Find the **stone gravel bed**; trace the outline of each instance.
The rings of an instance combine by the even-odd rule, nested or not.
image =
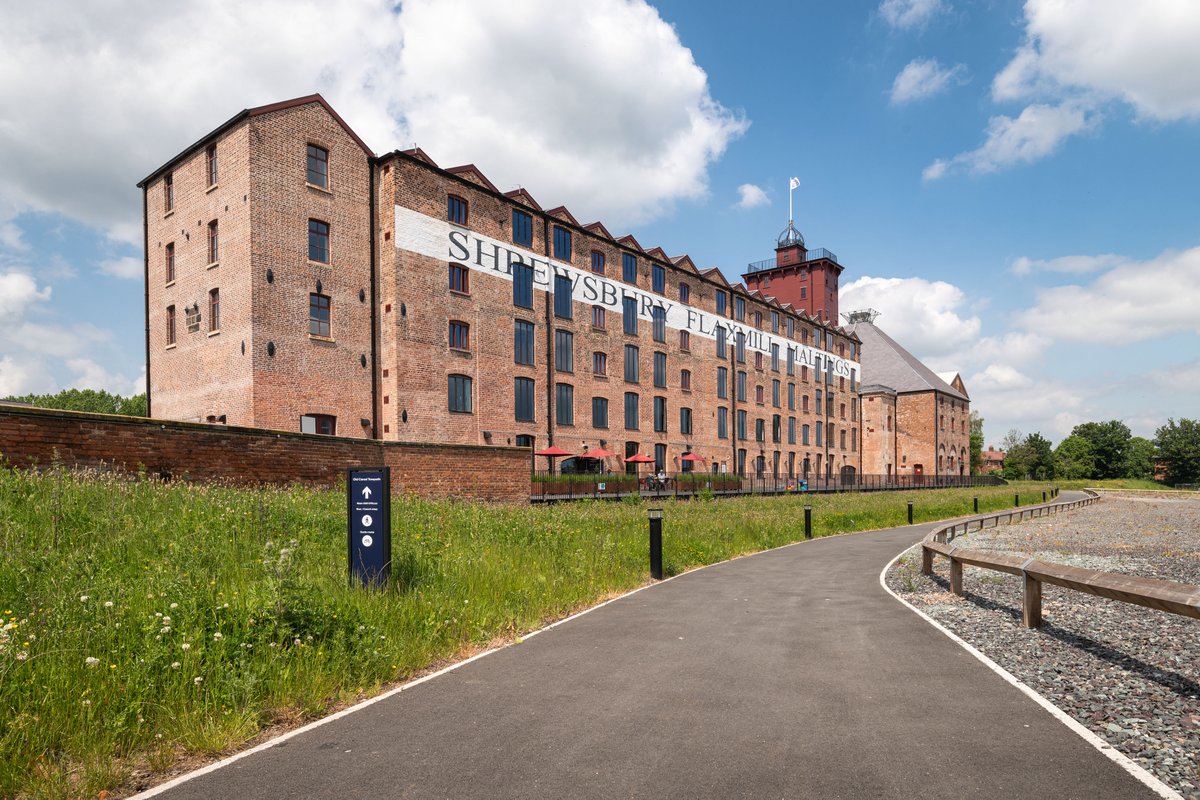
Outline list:
[[[1200,799],[1200,621],[1043,585],[1043,627],[1034,631],[1021,626],[1022,585],[1018,577],[966,566],[962,583],[967,596],[958,598],[948,592],[948,560],[935,557],[933,577],[920,576],[920,546],[907,552],[888,573],[886,583],[894,591],[957,634],[1185,797]],[[1105,493],[1099,503],[1069,512],[975,532],[954,539],[962,547],[1003,551],[1074,566],[1200,584],[1200,495]]]

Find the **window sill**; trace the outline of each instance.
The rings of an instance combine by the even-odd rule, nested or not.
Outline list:
[[[172,343],[174,344],[165,345],[164,350],[173,350],[177,348],[177,343]]]
[[[464,357],[470,357],[472,352],[468,349],[465,349],[453,347],[448,348],[452,354]]]
[[[213,337],[218,335],[222,332],[218,329],[219,330],[215,330],[207,332],[207,337]]]
[[[325,336],[316,335],[309,333],[308,338],[313,341],[330,343],[334,343],[335,339],[331,337]]]
[[[309,259],[307,262],[309,266],[325,268],[331,268],[331,262],[320,262]]]
[[[608,381],[608,376],[605,374],[601,374],[593,373],[593,378],[599,380]]]
[[[206,267],[206,269],[210,270],[218,267],[220,264],[219,260],[209,263]]]
[[[326,187],[323,187],[318,185],[312,184],[306,181],[304,186],[308,189],[310,189],[329,195],[333,195],[332,191]]]
[[[168,288],[175,285],[176,281],[174,280],[170,280],[172,281],[169,281],[164,284],[164,288]]]
[[[457,296],[466,298],[470,298],[470,293],[452,289],[449,290],[451,296]]]
[[[607,329],[603,327],[600,327],[593,325],[591,329],[594,332],[607,334]]]
[[[163,219],[166,219],[174,215],[175,211],[173,209],[166,211],[163,215]]]
[[[205,191],[206,194],[211,192],[219,188],[220,183],[216,183],[209,186]]]

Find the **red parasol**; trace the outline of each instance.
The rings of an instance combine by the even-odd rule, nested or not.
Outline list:
[[[571,456],[572,453],[556,446],[552,446],[536,452],[533,455],[539,456],[543,456],[551,458],[565,456]]]
[[[582,454],[581,458],[600,459],[618,455],[616,453],[605,450],[602,448],[595,448]]]
[[[692,452],[688,452],[681,457],[680,461],[703,461],[707,460],[704,457]]]
[[[655,459],[644,454],[637,454],[625,458],[625,463],[653,463]]]

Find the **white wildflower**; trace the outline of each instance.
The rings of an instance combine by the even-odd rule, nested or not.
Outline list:
[[[171,617],[167,616],[163,616],[162,619],[163,624],[169,624],[171,621]]]
[[[181,644],[181,649],[186,651],[187,650],[191,649],[191,644],[186,642],[185,642]]]
[[[174,602],[172,603],[171,603],[169,607],[170,609],[174,609],[178,608],[178,603]]]
[[[99,658],[89,656],[85,660],[86,665],[91,668],[95,668],[100,662]]]
[[[86,602],[90,599],[88,595],[81,595],[79,599],[81,603],[82,602]]]
[[[172,661],[171,668],[174,669],[178,669],[181,667],[181,663],[177,661],[173,662]]]
[[[223,639],[223,635],[219,632],[215,632],[213,635],[213,639],[216,641],[219,641]]]
[[[17,661],[23,661],[27,660],[28,656],[28,651],[19,651],[15,657]]]
[[[203,682],[203,678],[200,676],[196,676],[193,680],[193,681],[195,685],[199,685]]]
[[[169,626],[165,626],[160,629],[160,634],[166,634],[170,632],[171,631],[171,627]]]
[[[113,601],[105,601],[104,606],[106,608],[112,608],[114,605]]]

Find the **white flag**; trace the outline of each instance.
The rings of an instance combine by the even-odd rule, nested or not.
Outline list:
[[[793,177],[790,179],[789,190],[793,190],[800,187],[800,181],[798,177]]]

